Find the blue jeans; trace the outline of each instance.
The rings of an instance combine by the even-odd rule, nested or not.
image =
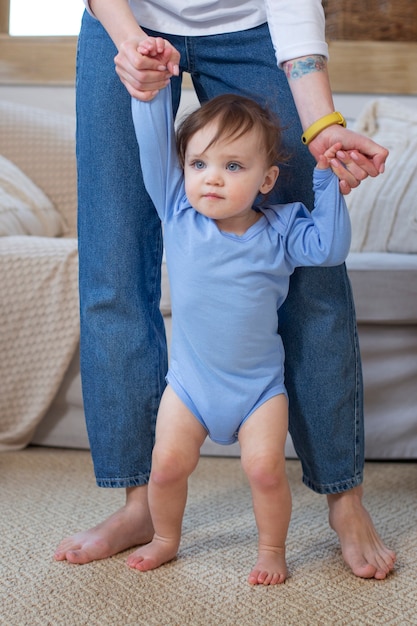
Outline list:
[[[143,185],[136,141],[131,118],[130,97],[114,71],[115,47],[100,24],[85,13],[79,39],[77,59],[77,158],[78,165],[81,346],[81,367],[85,412],[97,484],[106,487],[127,487],[145,484],[149,477],[156,415],[167,368],[167,356],[163,320],[159,311],[162,240],[159,220]],[[290,400],[290,431],[303,467],[303,481],[318,493],[337,493],[361,484],[364,458],[361,369],[354,310],[349,282],[344,265],[334,268],[299,268],[292,277],[288,299],[279,312],[281,333],[286,351],[286,383]],[[274,201],[283,202],[299,200],[312,207],[312,170],[315,161],[301,142],[301,128],[285,75],[277,66],[267,26],[263,25],[248,31],[203,37],[164,36],[181,52],[181,70],[190,72],[199,100],[204,101],[224,92],[234,92],[251,96],[275,110],[285,128],[284,143],[291,160],[281,170]],[[173,78],[173,107],[177,111],[181,90],[181,81]]]

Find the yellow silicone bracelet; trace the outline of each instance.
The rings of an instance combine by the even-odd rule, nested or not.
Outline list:
[[[346,128],[346,121],[342,114],[338,112],[334,112],[324,116],[318,120],[305,130],[301,138],[303,144],[308,145],[321,131],[330,126],[334,124],[339,124]]]

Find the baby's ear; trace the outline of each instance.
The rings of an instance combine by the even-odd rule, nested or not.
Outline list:
[[[265,194],[269,193],[272,190],[279,175],[279,167],[274,165],[269,168],[265,175],[263,183],[259,189],[260,193]]]

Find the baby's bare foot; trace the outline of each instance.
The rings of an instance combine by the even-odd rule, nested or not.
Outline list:
[[[274,585],[283,583],[287,576],[287,568],[285,558],[285,549],[274,547],[259,547],[258,559],[256,564],[250,573],[248,580],[249,584],[254,585]]]
[[[127,564],[132,568],[142,571],[146,571],[155,569],[175,558],[180,542],[174,539],[170,540],[155,535],[152,541],[146,545],[139,548],[127,558]]]
[[[354,574],[359,577],[366,578],[385,579],[394,566],[396,558],[395,553],[386,547],[380,538],[373,524],[372,519],[362,503],[362,487],[358,487],[340,494],[335,494],[328,496],[330,525],[338,535],[340,540],[343,558]]]
[[[144,505],[143,500],[148,493],[141,487],[129,490],[126,504],[114,514],[96,526],[86,531],[78,533],[63,540],[56,549],[54,557],[57,561],[66,561],[77,564],[83,564],[110,557],[131,547],[146,543],[153,537],[153,528],[150,517],[146,496]],[[141,489],[142,492],[135,493],[135,489]]]

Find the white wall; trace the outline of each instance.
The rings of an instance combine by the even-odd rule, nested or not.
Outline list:
[[[75,98],[74,87],[51,87],[13,86],[0,86],[0,99],[52,110],[61,112],[67,114],[74,114],[75,110]],[[377,94],[335,94],[334,98],[336,110],[341,111],[348,121],[352,122],[356,117],[367,101],[377,98]],[[184,90],[184,95],[181,107],[181,110],[185,112],[197,105],[197,100],[192,90]],[[411,107],[415,107],[417,103],[417,96],[390,95],[389,97],[399,101]]]
[[[60,112],[66,114],[75,115],[75,91],[74,87],[62,87],[0,86],[0,100],[4,100]],[[183,93],[183,98],[180,113],[197,106],[198,102],[193,90],[185,89]]]
[[[33,106],[72,115],[75,113],[75,96],[74,87],[46,87],[18,86],[0,86],[0,100],[4,100]]]

